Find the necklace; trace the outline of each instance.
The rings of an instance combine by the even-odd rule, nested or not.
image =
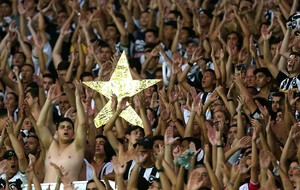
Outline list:
[[[60,156],[64,151],[66,147],[62,148],[59,146],[58,149],[58,155]]]

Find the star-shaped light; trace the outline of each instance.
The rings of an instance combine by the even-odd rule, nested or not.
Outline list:
[[[111,107],[111,98],[114,93],[117,97],[118,101],[122,100],[125,97],[131,97],[137,94],[143,90],[159,82],[160,80],[155,79],[133,80],[130,72],[127,58],[125,52],[123,52],[111,77],[109,81],[97,81],[83,82],[84,84],[93,89],[104,95],[105,97],[109,99],[108,103],[106,104],[94,120],[95,126],[98,128],[102,126],[107,123],[109,119],[113,114]],[[143,127],[143,124],[141,119],[131,106],[129,106],[121,112],[120,116],[133,125],[137,125]]]

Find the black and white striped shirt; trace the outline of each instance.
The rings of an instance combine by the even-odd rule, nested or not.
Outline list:
[[[138,181],[138,185],[137,186],[139,190],[147,190],[149,187],[153,182],[154,178],[159,178],[159,174],[156,169],[155,166],[151,166],[153,167],[145,168],[141,167],[139,171]],[[132,161],[127,162],[126,170],[124,174],[124,180],[129,180],[131,173],[135,165],[135,161],[134,160],[130,160]]]

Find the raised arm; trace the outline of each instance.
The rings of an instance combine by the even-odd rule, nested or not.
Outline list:
[[[54,48],[53,51],[53,62],[56,69],[58,65],[62,60],[61,54],[62,48],[62,44],[65,37],[69,34],[68,30],[72,19],[75,14],[74,11],[73,11],[69,18],[67,20],[64,24],[61,29],[60,34],[58,38]]]
[[[112,7],[107,7],[107,10],[110,16],[112,17],[113,21],[115,24],[117,28],[120,33],[121,37],[120,35],[120,41],[122,46],[128,46],[129,42],[128,38],[128,34],[125,28],[122,24],[117,18],[114,13],[112,9]]]
[[[269,39],[271,38],[271,34],[267,33],[262,33],[262,37],[264,41],[263,49],[263,53],[265,61],[266,66],[269,70],[274,78],[276,78],[279,72],[278,68],[274,65],[272,63],[270,50]]]
[[[46,121],[48,113],[51,107],[53,106],[52,103],[57,100],[58,96],[59,96],[58,91],[58,86],[54,85],[52,85],[49,90],[47,99],[42,109],[39,117],[37,121],[37,126],[35,129],[39,137],[42,144],[45,148],[47,150],[50,146],[53,139],[53,137],[48,127],[48,125]]]
[[[31,190],[31,185],[33,182],[34,188],[34,189],[38,190],[42,190],[41,184],[40,183],[38,179],[34,170],[35,161],[35,156],[31,154],[28,155],[29,159],[29,163],[28,166],[26,170],[26,173],[28,181],[28,190],[30,189]]]
[[[234,15],[235,17],[238,21],[241,27],[243,34],[243,47],[247,48],[248,50],[249,46],[249,39],[251,34],[249,29],[248,28],[248,27],[245,22],[244,22],[240,16],[240,15],[237,9],[233,9],[234,11]]]
[[[18,158],[19,169],[22,173],[26,173],[25,172],[27,168],[28,163],[26,157],[23,146],[21,143],[14,134],[13,131],[13,123],[12,118],[9,118],[6,122],[6,130],[9,138],[11,142],[12,146],[15,151],[16,154]]]
[[[254,128],[252,136],[252,145],[251,158],[251,162],[250,179],[250,183],[254,184],[258,184],[259,180],[258,179],[258,171],[259,165],[258,156],[258,152],[256,144],[256,141],[259,136],[259,130],[261,130],[259,126],[255,125],[254,124]]]
[[[85,147],[86,141],[87,130],[86,117],[86,113],[84,109],[83,104],[81,100],[81,97],[83,92],[82,83],[81,83],[77,81],[75,85],[76,85],[75,96],[76,103],[77,117],[77,124],[78,126],[76,132],[76,136],[75,141],[77,149],[81,149]]]

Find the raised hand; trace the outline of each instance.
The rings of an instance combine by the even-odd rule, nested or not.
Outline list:
[[[190,60],[191,64],[192,63],[199,61],[202,57],[201,55],[202,49],[202,47],[197,47],[194,51]]]
[[[119,157],[113,156],[111,161],[113,165],[114,171],[115,174],[118,175],[123,175],[125,173],[126,169],[126,162],[124,165],[124,163],[122,164],[118,158]]]
[[[250,38],[249,42],[250,40],[249,50],[252,58],[253,56],[253,58],[257,57],[257,51],[255,50],[257,50],[255,45],[253,41],[253,39],[254,39],[252,35],[251,34]]]
[[[217,145],[217,133],[215,128],[213,127],[209,127],[206,129],[208,129],[207,133],[208,132],[207,136],[208,134],[208,138],[211,144],[213,145]]]
[[[149,9],[150,9],[154,10],[158,8],[158,0],[151,0],[149,5]]]
[[[30,154],[28,155],[29,161],[29,163],[27,168],[26,171],[27,176],[29,180],[32,180],[35,174],[34,171],[35,173],[34,169],[34,165],[36,160],[36,157],[34,155]]]
[[[7,163],[8,165],[6,158],[4,161],[3,159],[0,163],[0,173],[1,175],[7,172]]]
[[[260,167],[265,168],[263,169],[267,169],[269,166],[271,162],[271,157],[269,152],[263,149],[263,150],[260,151],[259,157]]]
[[[105,81],[108,81],[111,75],[113,70],[112,71],[113,67],[112,68],[113,63],[109,60],[107,61],[101,65],[101,73],[100,75],[102,79],[105,79]]]
[[[57,175],[61,180],[64,185],[67,184],[71,184],[71,182],[69,178],[68,177],[68,172],[64,170],[66,169],[62,166],[59,167],[59,166],[52,162],[50,164],[56,171]]]
[[[294,105],[299,98],[299,96],[298,96],[294,98],[294,93],[293,89],[288,89],[288,95],[287,93],[288,100],[290,105]]]
[[[250,147],[251,145],[251,136],[245,136],[243,137],[237,141],[237,142],[235,146],[239,147],[240,149]]]
[[[146,154],[144,154],[137,152],[135,156],[135,160],[136,164],[140,164],[144,162],[146,161],[144,160],[146,160],[148,155]],[[136,148],[137,151],[139,149],[137,148],[141,145],[137,145]]]
[[[182,62],[183,59],[182,58],[174,60],[171,67],[173,68],[171,68],[172,70],[172,74],[174,74],[174,75],[179,73],[179,71],[180,73],[182,69],[181,68],[182,64],[183,60]]]
[[[69,28],[70,26],[71,25],[67,22],[65,22],[62,26],[60,30],[60,34],[64,35],[65,36],[69,34],[70,34]]]
[[[158,102],[158,96],[157,92],[154,92],[151,97],[150,106],[150,108],[155,109],[157,109],[159,105]]]
[[[299,137],[300,135],[300,130],[298,126],[296,125],[298,124],[294,124],[291,129],[289,133],[289,135],[291,139],[295,139]]]
[[[8,134],[13,134],[13,126],[14,124],[12,118],[7,118],[9,119],[6,119],[5,125],[7,133]]]
[[[211,93],[211,94],[209,98],[209,101],[212,102],[213,102],[219,99],[219,95],[216,89]]]
[[[262,31],[261,35],[264,41],[265,40],[269,40],[271,38],[272,34],[272,32],[269,33],[268,31]]]
[[[55,103],[58,98],[59,97],[61,93],[60,94],[58,87],[59,89],[58,85],[52,85],[49,90],[48,93],[48,94],[47,98],[53,103]]]
[[[199,108],[201,100],[200,96],[201,96],[200,92],[195,98],[192,104],[192,111],[196,112],[201,108]]]
[[[255,102],[257,106],[261,113],[261,115],[263,118],[264,119],[268,118],[269,116],[269,112],[266,106],[262,106],[259,101],[255,100]]]
[[[174,130],[173,126],[169,126],[169,128],[168,126],[165,132],[164,139],[164,144],[167,145],[172,145],[175,141],[179,139],[179,137],[174,138]]]
[[[20,2],[18,4],[18,11],[20,15],[24,15],[27,11],[27,9],[25,9],[23,4]]]
[[[119,103],[118,106],[118,110],[122,111],[126,109],[129,105],[127,105],[128,99],[128,97],[123,98]]]
[[[179,88],[176,84],[171,90],[169,96],[169,103],[173,103],[177,101],[179,96]]]

